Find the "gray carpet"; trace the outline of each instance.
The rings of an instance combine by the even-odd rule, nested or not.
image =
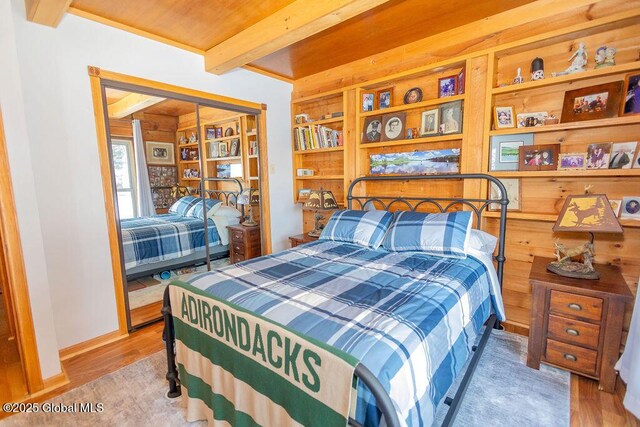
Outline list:
[[[457,426],[569,426],[569,373],[548,367],[536,371],[526,367],[526,338],[503,332],[494,332],[486,348],[468,391],[456,421]],[[3,421],[0,425],[21,426],[176,426],[186,424],[180,399],[170,400],[164,397],[166,390],[165,374],[166,364],[164,352],[160,352],[145,359],[61,395],[48,402],[57,403],[101,402],[105,405],[102,413],[58,414],[20,414]],[[440,407],[439,420],[445,416]],[[200,426],[206,423],[192,423],[193,426]]]

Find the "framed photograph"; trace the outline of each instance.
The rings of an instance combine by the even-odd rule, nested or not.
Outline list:
[[[624,96],[621,103],[621,115],[634,114],[640,114],[640,72],[636,72],[631,74],[626,75],[624,85]]]
[[[417,87],[415,87],[410,89],[405,93],[404,98],[403,100],[404,104],[410,104],[414,103],[421,102],[423,98],[423,94],[421,89]]]
[[[452,75],[454,76],[443,77],[438,80],[438,98],[454,96],[457,95],[458,89],[458,75]]]
[[[634,160],[637,146],[637,141],[632,142],[627,142],[613,143],[610,158],[609,165],[609,169],[630,169]]]
[[[386,88],[377,91],[376,93],[378,102],[378,109],[384,109],[392,107],[393,99],[392,101],[393,88]]]
[[[421,117],[420,136],[428,136],[435,135],[439,134],[439,108],[434,108],[429,110],[422,112]]]
[[[586,168],[586,153],[565,153],[563,154],[559,154],[559,159],[558,163],[559,165],[558,170],[577,170]]]
[[[454,174],[459,173],[460,149],[444,149],[440,150],[418,151],[395,153],[370,154],[370,172],[372,175],[389,174],[410,175],[417,174]]]
[[[195,160],[199,160],[199,150],[197,149],[190,149],[189,152],[188,156],[188,160],[192,160],[191,161]]]
[[[587,148],[587,156],[586,169],[608,169],[612,143],[596,143],[594,144],[589,144]]]
[[[240,140],[238,139],[232,139],[230,143],[230,147],[229,154],[230,156],[235,157],[240,155]]]
[[[222,138],[223,136],[223,129],[220,127],[216,127],[215,130],[215,137],[218,138]]]
[[[517,114],[517,128],[543,126],[545,121],[550,115],[546,112],[535,112],[533,113],[523,113]]]
[[[520,179],[516,178],[510,178],[506,179],[499,179],[505,187],[509,203],[507,206],[508,211],[521,211],[521,200]],[[490,199],[499,199],[501,196],[498,187],[493,183],[491,183],[490,190]],[[492,203],[488,206],[488,210],[492,211],[496,211],[500,210],[500,203]]]
[[[526,171],[533,171],[556,170],[558,167],[558,157],[560,149],[560,144],[546,144],[544,145],[524,146],[519,148],[519,170]]]
[[[297,202],[299,203],[303,203],[309,198],[311,193],[311,189],[301,189],[299,190],[298,191],[298,198]]]
[[[462,133],[462,101],[455,101],[439,105],[440,113],[440,132],[443,134],[447,134]]]
[[[561,123],[616,117],[620,109],[620,105],[623,82],[612,82],[565,92],[564,100],[561,118]]]
[[[621,203],[622,205],[622,200],[618,199],[614,200],[609,199],[609,202],[614,213],[616,217],[618,217],[620,213]]]
[[[402,140],[405,134],[405,130],[406,112],[400,112],[396,113],[388,114],[382,116],[382,136],[381,141],[385,141]]]
[[[375,93],[368,92],[366,93],[362,93],[362,110],[363,112],[372,111],[375,109]]]
[[[633,219],[640,220],[640,196],[635,196],[631,197],[623,197],[621,205],[621,209],[620,218]]]
[[[233,136],[234,134],[234,129],[231,127],[227,127],[224,132],[224,136],[226,137]]]
[[[495,106],[494,109],[494,125],[495,129],[515,128],[515,119],[514,108],[510,106],[502,107]]]
[[[295,125],[296,124],[303,124],[307,122],[308,122],[309,118],[308,114],[298,114],[294,116]]]
[[[212,142],[209,142],[209,158],[215,158],[219,157],[219,143],[214,141],[210,141]]]
[[[519,149],[523,146],[532,146],[534,143],[534,137],[533,133],[525,133],[527,134],[501,135],[492,136],[490,140],[491,148],[490,171],[517,171],[519,160]]]
[[[459,73],[458,76],[458,89],[457,93],[460,95],[465,93],[465,85],[466,71],[466,67],[463,67]]]
[[[632,168],[640,168],[640,150],[638,150],[635,160],[634,160]]]
[[[147,141],[146,144],[146,156],[147,164],[168,165],[175,165],[174,148],[174,143],[157,142]]]
[[[219,145],[219,157],[228,157],[229,155],[229,149],[228,142],[220,142]]]
[[[209,140],[215,138],[215,128],[211,127],[207,127],[206,130],[205,139]]]
[[[382,116],[371,116],[365,118],[363,130],[362,143],[380,142],[382,134]]]

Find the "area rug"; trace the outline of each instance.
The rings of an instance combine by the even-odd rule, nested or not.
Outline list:
[[[455,423],[456,426],[474,426],[485,425],[525,427],[532,426],[569,426],[569,373],[544,366],[540,371],[529,369],[525,364],[526,352],[526,338],[503,332],[495,332],[490,339],[474,376]],[[167,384],[165,380],[166,359],[163,351],[149,357],[61,395],[47,402],[56,405],[79,403],[103,403],[104,411],[97,413],[61,413],[51,414],[42,412],[16,415],[4,420],[0,425],[17,426],[51,425],[60,426],[77,426],[104,425],[115,426],[166,425],[176,426],[181,425],[204,426],[206,422],[188,423],[184,419],[185,412],[179,399],[166,399]],[[439,409],[439,420],[444,418],[445,407]]]

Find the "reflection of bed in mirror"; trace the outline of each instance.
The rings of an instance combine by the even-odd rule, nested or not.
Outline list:
[[[138,278],[169,270],[206,263],[207,243],[209,248],[209,259],[213,260],[229,256],[227,226],[239,224],[242,212],[236,208],[238,196],[242,191],[242,184],[235,178],[207,178],[208,181],[225,181],[237,184],[237,190],[209,189],[205,190],[204,202],[199,196],[198,189],[177,186],[174,190],[177,201],[172,206],[167,214],[121,220],[120,225],[123,259],[127,280]],[[203,212],[205,203],[208,219],[205,224]]]

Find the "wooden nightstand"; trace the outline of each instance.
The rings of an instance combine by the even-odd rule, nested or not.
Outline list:
[[[260,226],[248,227],[240,225],[236,225],[234,226],[228,226],[229,234],[229,242],[230,260],[232,264],[238,262],[254,258],[261,255],[261,243]]]
[[[306,233],[296,235],[292,236],[289,237],[291,248],[295,247],[304,243],[312,242],[318,239],[318,237],[312,237],[310,236]]]
[[[594,265],[601,275],[600,280],[587,280],[566,278],[547,271],[546,267],[552,258],[535,257],[532,266],[529,278],[532,288],[532,303],[527,365],[538,370],[541,361],[599,381],[599,389],[612,393],[615,387],[616,373],[613,367],[619,356],[623,319],[626,302],[631,301],[632,295],[617,267],[608,265]]]

